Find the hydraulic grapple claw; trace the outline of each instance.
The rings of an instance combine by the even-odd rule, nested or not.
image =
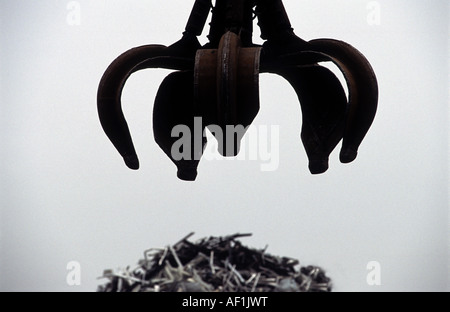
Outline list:
[[[199,162],[206,144],[204,131],[207,126],[218,140],[220,153],[224,156],[236,156],[239,152],[240,141],[259,111],[259,74],[267,72],[277,74],[287,79],[297,93],[302,109],[302,125],[301,138],[309,160],[309,169],[312,174],[324,173],[328,168],[329,155],[342,139],[340,159],[345,164],[356,158],[360,144],[371,126],[376,113],[378,100],[378,86],[375,74],[369,62],[357,49],[342,41],[330,39],[303,40],[295,34],[281,0],[216,0],[214,8],[210,0],[196,0],[181,39],[168,47],[161,45],[147,45],[131,49],[112,62],[101,79],[97,97],[99,118],[105,132],[130,169],[139,169],[139,162],[121,106],[121,93],[128,77],[136,71],[148,68],[164,68],[176,70],[162,82],[155,100],[153,119],[154,136],[157,143],[177,167],[177,176],[183,180],[195,180]],[[333,62],[344,73],[349,93],[348,100],[340,82],[331,71],[319,64],[322,62]],[[192,134],[186,145],[177,149],[179,142],[172,136],[174,128],[183,124]],[[264,44],[259,46],[252,43],[253,13],[257,16]],[[212,7],[212,15],[207,45],[201,46],[197,38],[202,32]],[[242,131],[226,131],[230,127],[235,129],[241,127]],[[195,123],[201,119],[200,129]]]

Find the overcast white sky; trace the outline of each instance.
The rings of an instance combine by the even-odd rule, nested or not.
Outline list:
[[[378,1],[346,0],[284,0],[285,6],[297,35],[307,40],[326,37],[344,40],[358,48],[370,61],[379,79],[380,97],[378,113],[355,162],[345,165],[338,162],[338,149],[331,155],[329,171],[323,175],[313,176],[308,171],[307,160],[299,135],[301,124],[300,107],[294,91],[281,77],[266,74],[260,77],[261,110],[255,122],[256,126],[279,126],[279,169],[262,173],[259,160],[201,161],[196,183],[179,182],[174,166],[153,140],[151,117],[154,97],[161,81],[170,70],[146,70],[133,75],[124,89],[123,104],[141,164],[140,171],[129,171],[101,129],[96,110],[96,92],[101,75],[114,58],[132,47],[150,43],[171,44],[180,38],[194,1],[180,0],[115,0],[77,1],[81,9],[79,26],[67,23],[69,1],[55,0],[0,0],[1,146],[1,200],[0,291],[94,291],[103,280],[97,280],[104,270],[136,265],[146,249],[174,243],[191,231],[197,232],[193,239],[214,235],[226,235],[238,232],[253,233],[253,237],[243,239],[244,244],[257,248],[268,246],[268,253],[296,258],[304,265],[320,265],[333,280],[336,291],[449,291],[448,103],[449,75],[449,2],[445,0],[382,0]],[[70,286],[66,284],[67,265],[71,260],[81,264],[81,286]],[[366,280],[369,261],[378,261],[381,269],[381,286],[369,286]],[[380,24],[369,25],[370,1],[380,6]]]

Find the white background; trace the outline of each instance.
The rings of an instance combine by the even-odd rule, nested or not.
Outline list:
[[[140,171],[129,170],[101,129],[96,110],[96,92],[101,75],[115,57],[132,47],[152,43],[169,45],[180,38],[193,3],[186,0],[112,0],[80,1],[80,24],[75,26],[67,22],[69,1],[55,0],[0,0],[1,144],[1,203],[0,291],[93,291],[106,280],[98,280],[104,269],[134,267],[146,249],[174,243],[191,231],[196,233],[193,240],[207,236],[251,232],[254,236],[243,239],[243,244],[257,248],[268,246],[268,253],[300,259],[302,265],[320,265],[332,279],[335,291],[449,291],[448,144],[448,73],[449,3],[445,0],[380,0],[380,25],[369,25],[369,1],[353,0],[284,0],[295,33],[306,40],[327,37],[347,41],[360,50],[370,61],[379,79],[380,99],[376,119],[361,147],[358,159],[347,166],[338,162],[338,149],[331,155],[329,171],[322,175],[311,176],[307,168],[307,158],[300,140],[301,112],[294,90],[281,77],[263,74],[260,78],[261,110],[254,125],[280,126],[278,171],[261,172],[260,161],[201,161],[197,181],[193,183],[178,181],[174,166],[153,140],[151,117],[154,97],[161,81],[170,70],[148,70],[133,74],[124,89],[123,105],[141,164]],[[81,264],[81,286],[70,286],[66,284],[67,265],[72,260]],[[381,286],[369,286],[366,281],[369,261],[377,261],[381,266]],[[207,28],[200,40],[206,42]]]

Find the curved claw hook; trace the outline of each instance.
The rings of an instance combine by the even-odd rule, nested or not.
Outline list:
[[[319,174],[325,172],[328,168],[328,162],[330,154],[342,138],[344,131],[345,114],[347,105],[347,99],[343,88],[337,77],[327,68],[317,65],[290,68],[278,73],[286,79],[290,83],[297,93],[301,105],[302,115],[302,123],[301,138],[309,160],[309,169],[312,174]]]
[[[196,179],[197,173],[197,168],[205,146],[207,142],[205,137],[203,136],[204,126],[196,122],[195,110],[193,110],[194,102],[194,75],[192,71],[178,71],[170,74],[164,79],[159,88],[155,99],[153,113],[153,126],[154,138],[156,142],[177,167],[177,175],[181,180],[192,181]],[[181,130],[189,128],[180,139],[175,136],[176,125]],[[182,141],[181,147],[177,143],[177,141]]]
[[[368,60],[356,49],[352,46],[342,41],[330,39],[318,39],[310,41],[311,45],[318,51],[329,57],[342,71],[348,84],[349,94],[349,103],[343,140],[340,156],[340,161],[344,163],[352,162],[357,156],[358,148],[372,124],[376,113],[378,101],[378,85],[376,76]]]
[[[128,50],[113,61],[105,72],[99,84],[97,96],[97,105],[100,121],[105,133],[123,158],[128,167],[135,170],[139,168],[139,161],[132,140],[130,132],[121,107],[121,97],[123,88],[129,76],[133,73],[139,70],[150,68],[186,69],[193,68],[195,61],[191,58],[171,55],[172,48],[161,45],[145,45]]]
[[[378,86],[375,74],[370,64],[364,56],[356,49],[350,45],[342,41],[331,39],[316,39],[308,42],[301,52],[285,54],[261,64],[261,71],[275,73],[287,77],[292,84],[292,73],[300,66],[310,66],[318,63],[318,62],[331,61],[336,64],[343,73],[347,83],[349,91],[349,99],[346,113],[345,124],[345,129],[343,135],[343,142],[340,154],[340,161],[347,164],[356,158],[359,146],[367,133],[374,119],[377,108],[378,98]]]
[[[214,125],[219,127],[222,131],[218,138],[219,152],[223,157],[235,156],[239,153],[241,140],[247,128],[255,118],[259,110],[259,74],[260,52],[261,48],[257,47],[248,48],[242,47],[241,38],[232,32],[226,32],[221,38],[218,49],[202,49],[197,52],[194,74],[195,96],[196,111],[203,116],[208,126]],[[228,133],[231,126],[231,129],[243,127],[239,133]],[[212,131],[216,137],[216,131]]]

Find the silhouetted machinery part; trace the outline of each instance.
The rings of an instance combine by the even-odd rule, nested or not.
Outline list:
[[[98,91],[98,112],[103,129],[130,169],[139,169],[139,162],[121,106],[121,94],[128,77],[136,71],[149,68],[165,68],[175,70],[161,84],[154,103],[153,120],[154,137],[157,143],[177,167],[179,179],[194,181],[197,175],[197,169],[204,148],[207,143],[203,131],[213,125],[220,128],[225,135],[217,136],[219,151],[224,157],[238,155],[241,136],[227,136],[225,127],[239,125],[245,128],[251,124],[259,111],[259,85],[258,78],[260,73],[272,73],[284,77],[294,88],[300,101],[302,113],[302,125],[301,138],[309,160],[309,169],[312,174],[319,174],[327,171],[329,155],[342,139],[340,158],[341,163],[350,163],[357,157],[358,149],[375,117],[378,100],[378,86],[375,74],[367,59],[355,48],[344,42],[332,39],[319,39],[305,41],[295,35],[281,0],[216,0],[213,8],[211,0],[196,0],[181,39],[170,46],[156,45],[147,45],[134,48],[124,53],[111,63],[101,79]],[[183,152],[184,158],[174,155],[173,146],[177,139],[172,136],[172,130],[179,125],[185,125],[192,133],[192,149]],[[341,70],[345,78],[349,94],[347,99],[344,89],[337,77],[320,62],[332,62]],[[261,46],[252,43],[254,13],[256,15],[264,42]],[[202,32],[211,8],[212,14],[208,38],[209,42],[202,46],[197,38]],[[195,120],[201,116],[202,123],[200,131],[195,131]]]
[[[259,75],[260,47],[242,47],[242,43],[238,35],[229,30],[221,39],[218,49],[202,49],[197,52],[194,74],[194,87],[195,95],[194,108],[203,118],[207,125],[217,125],[224,131],[221,131],[222,137],[218,138],[219,146],[219,153],[224,156],[234,156],[238,155],[241,137],[227,138],[226,126],[230,125],[234,127],[241,125],[245,128],[251,124],[259,110]],[[227,146],[226,142],[232,142],[231,148]]]

